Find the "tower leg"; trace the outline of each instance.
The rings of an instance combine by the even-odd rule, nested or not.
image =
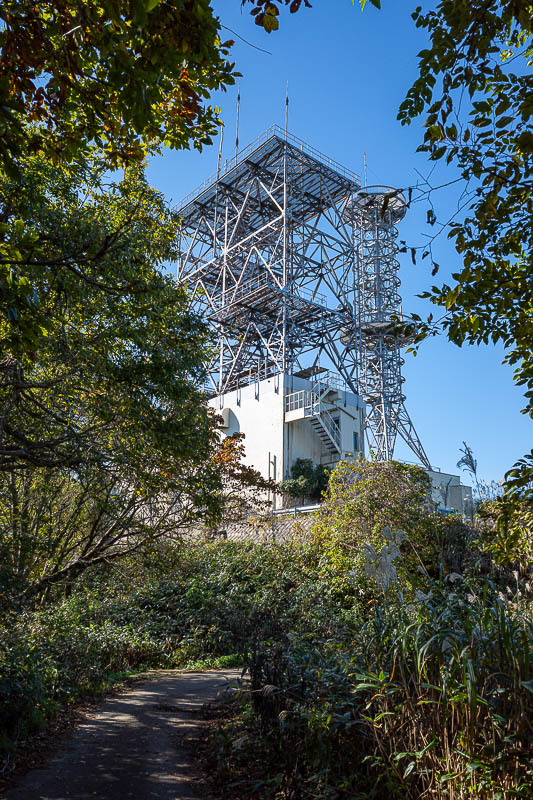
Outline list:
[[[422,464],[425,467],[430,470],[432,469],[431,464],[420,440],[404,403],[402,403],[398,410],[396,423],[397,425],[397,432]]]

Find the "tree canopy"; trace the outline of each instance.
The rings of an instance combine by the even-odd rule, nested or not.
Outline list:
[[[203,381],[202,363],[209,345],[205,324],[187,310],[188,297],[163,270],[175,258],[178,217],[144,179],[143,158],[161,147],[200,147],[209,144],[220,123],[217,109],[208,104],[211,93],[234,83],[234,68],[208,0],[156,0],[125,3],[73,1],[33,4],[23,1],[5,3],[0,10],[0,332],[0,549],[5,567],[1,577],[26,596],[46,592],[54,584],[72,580],[92,564],[118,557],[162,535],[168,536],[202,516],[215,521],[222,506],[222,483],[245,484],[238,452],[218,451],[217,423],[198,387]]]
[[[19,242],[18,276],[39,296],[39,310],[46,322],[37,347],[19,351],[13,346],[0,363],[0,550],[10,583],[25,591],[38,592],[62,580],[72,580],[93,562],[117,557],[149,540],[175,532],[217,507],[221,471],[215,461],[217,447],[216,424],[198,387],[203,379],[202,361],[209,345],[205,324],[187,311],[188,295],[159,269],[174,254],[177,219],[160,194],[149,187],[139,166],[130,167],[120,181],[110,181],[103,160],[83,158],[67,167],[57,167],[34,155],[20,164],[23,177],[0,180],[0,193],[4,200],[4,227],[15,236],[19,219],[25,222],[24,240]],[[10,342],[10,323],[0,322],[4,342]]]
[[[95,159],[57,168],[33,155],[24,164],[23,179],[6,179],[0,186],[3,202],[4,229],[16,242],[19,258],[16,266],[20,282],[38,296],[43,325],[37,350],[29,346],[15,358],[17,340],[2,363],[2,469],[10,470],[18,465],[73,465],[90,453],[95,457],[104,431],[122,442],[128,441],[129,454],[136,453],[143,464],[144,431],[150,431],[152,446],[158,447],[171,436],[174,450],[184,457],[205,451],[203,411],[192,381],[201,382],[201,364],[207,336],[203,323],[186,312],[187,294],[157,270],[175,251],[176,214],[168,210],[162,197],[149,187],[138,168],[130,169],[119,183],[106,181],[105,162]],[[13,341],[13,330],[27,330],[22,312],[17,316],[18,328],[5,319],[0,322],[3,343]],[[21,218],[25,223],[24,239],[16,241]]]
[[[107,0],[68,0],[34,3],[23,0],[8,0],[0,10],[0,94],[0,157],[6,165],[27,149],[41,152],[55,160],[68,160],[89,143],[100,147],[112,163],[129,163],[143,158],[145,152],[163,143],[170,147],[201,147],[209,143],[218,126],[217,110],[204,103],[212,91],[234,83],[232,63],[228,59],[230,43],[221,40],[218,20],[214,17],[208,0],[136,0],[126,3]]]
[[[416,25],[429,33],[430,47],[419,52],[419,75],[400,107],[399,118],[404,125],[423,115],[425,133],[420,148],[429,158],[458,168],[461,178],[461,212],[453,220],[441,222],[430,208],[427,221],[439,231],[445,229],[454,243],[460,264],[452,275],[454,283],[435,286],[422,295],[445,311],[439,322],[415,320],[420,327],[419,341],[429,334],[444,330],[455,345],[500,342],[506,347],[505,361],[515,367],[515,382],[524,387],[527,404],[523,412],[533,415],[533,253],[533,194],[532,190],[533,134],[530,124],[533,113],[533,5],[527,0],[441,0],[434,9],[424,14],[420,6],[413,14]],[[508,476],[508,490],[532,493],[533,450]],[[433,275],[438,271],[438,264],[433,263]]]

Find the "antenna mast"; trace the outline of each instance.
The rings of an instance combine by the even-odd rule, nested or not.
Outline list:
[[[222,155],[223,146],[224,132],[224,126],[225,125],[221,124],[221,131],[219,149],[218,157],[217,162],[217,180],[220,174]]]
[[[285,110],[285,129],[284,127],[285,135],[285,140],[287,140],[288,126],[288,121],[289,99],[289,83],[287,80],[286,87]]]
[[[236,128],[235,151],[235,157],[237,157],[238,150],[239,146],[239,128],[240,106],[240,102],[241,98],[240,91],[240,78],[238,84],[237,104],[236,123]]]

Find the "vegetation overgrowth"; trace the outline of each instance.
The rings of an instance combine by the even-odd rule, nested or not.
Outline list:
[[[234,716],[212,735],[213,772],[233,797],[284,798],[506,798],[531,796],[533,777],[531,713],[533,709],[533,626],[531,620],[531,587],[525,558],[509,566],[497,564],[485,547],[487,532],[456,517],[436,515],[424,498],[424,473],[405,465],[364,463],[340,466],[331,476],[322,511],[317,515],[311,536],[273,545],[223,540],[151,543],[115,564],[97,564],[86,570],[73,587],[59,588],[45,602],[5,612],[0,639],[0,721],[3,754],[11,753],[18,739],[43,728],[62,706],[97,692],[119,675],[152,667],[197,667],[244,665],[250,679],[235,702]]]
[[[344,463],[328,478],[320,467],[301,462],[284,488],[294,496],[326,497],[310,538],[278,544],[184,541],[183,532],[202,523],[210,535],[255,506],[257,486],[269,492],[277,489],[241,463],[242,443],[238,437],[219,445],[216,420],[204,406],[202,364],[211,345],[205,324],[188,311],[188,296],[162,272],[176,257],[177,215],[143,177],[144,159],[164,147],[204,147],[218,130],[218,111],[209,105],[212,92],[232,85],[237,74],[209,0],[31,2],[8,0],[0,11],[0,596],[0,751],[8,758],[21,738],[44,727],[61,707],[99,691],[125,673],[149,667],[243,665],[249,672],[250,688],[242,691],[233,720],[220,728],[213,741],[213,760],[232,798],[429,798],[497,800],[532,797],[533,773],[531,588],[533,453],[525,455],[506,476],[505,495],[480,504],[476,525],[433,513],[423,472],[400,464]],[[437,275],[432,242],[444,229],[455,242],[459,262],[452,281],[425,293],[446,314],[440,321],[413,319],[419,340],[441,329],[457,345],[502,342],[532,414],[531,213],[531,91],[532,25],[531,0],[439,0],[434,10],[414,13],[416,24],[428,33],[431,45],[419,54],[420,74],[399,112],[403,124],[425,116],[423,151],[458,167],[466,214],[441,224],[432,207],[433,186],[417,187],[429,198],[428,223],[436,232],[422,252]],[[282,8],[295,14],[308,0],[239,0],[265,32],[277,31]]]

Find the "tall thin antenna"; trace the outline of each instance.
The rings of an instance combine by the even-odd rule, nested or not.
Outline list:
[[[240,78],[238,84],[237,104],[236,125],[236,129],[235,152],[235,157],[237,156],[239,144],[239,128],[240,106],[240,101],[241,97],[240,92]]]
[[[363,169],[364,175],[364,185],[366,188],[367,184],[367,167],[366,152],[364,152],[364,160],[363,158],[364,164],[364,171]]]
[[[287,139],[288,127],[288,121],[289,99],[289,84],[287,80],[286,87],[285,110],[285,139]]]
[[[222,152],[223,146],[224,130],[224,126],[225,125],[221,124],[221,129],[219,149],[218,157],[217,162],[217,178],[218,178],[221,168]]]

